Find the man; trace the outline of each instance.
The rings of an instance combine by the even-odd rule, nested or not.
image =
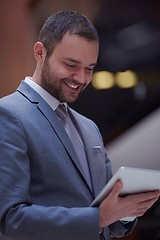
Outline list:
[[[93,69],[96,64],[98,55],[98,36],[96,30],[86,17],[76,12],[68,11],[62,11],[52,16],[47,20],[40,33],[39,40],[35,45],[34,51],[37,62],[36,69],[32,78],[27,77],[21,84],[15,93],[2,99],[0,103],[0,191],[0,230],[1,234],[0,239],[17,240],[93,240],[105,239],[109,240],[113,236],[123,236],[131,232],[135,224],[136,220],[124,223],[118,219],[129,216],[140,216],[158,199],[160,192],[141,194],[119,198],[118,196],[123,186],[121,182],[117,182],[112,191],[99,207],[89,207],[91,203],[104,186],[111,176],[110,162],[104,149],[102,138],[95,124],[68,107],[67,102],[75,101],[91,80]],[[63,121],[66,117],[61,117],[58,112],[59,107],[69,120],[73,130],[69,133],[67,127]],[[75,141],[69,134],[74,133]]]

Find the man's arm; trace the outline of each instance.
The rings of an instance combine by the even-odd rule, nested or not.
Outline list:
[[[99,231],[98,226],[99,212],[97,208],[83,207],[71,208],[67,208],[59,206],[50,206],[50,207],[33,204],[30,198],[30,183],[31,179],[30,164],[28,153],[28,144],[23,126],[19,119],[9,111],[1,107],[0,110],[0,127],[1,131],[0,138],[0,210],[0,232],[10,239],[17,240],[40,240],[44,239],[51,240],[55,239],[68,240],[81,240],[83,239],[88,240],[92,239],[99,240]]]

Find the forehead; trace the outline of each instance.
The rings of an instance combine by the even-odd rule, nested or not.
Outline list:
[[[75,34],[71,34],[67,32],[63,37],[61,41],[56,45],[54,49],[51,57],[60,59],[71,58],[83,63],[86,64],[96,63],[97,61],[98,53],[99,49],[99,45],[98,41],[89,41],[85,38]]]

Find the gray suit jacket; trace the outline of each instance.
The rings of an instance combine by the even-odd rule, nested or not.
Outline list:
[[[15,93],[0,100],[0,233],[1,231],[0,239],[21,240],[100,240],[98,225],[99,217],[98,208],[88,207],[95,197],[104,186],[111,176],[111,171],[110,162],[104,149],[102,138],[95,124],[90,120],[69,108],[69,112],[77,128],[85,146],[93,185],[92,189],[89,187],[78,159],[71,142],[61,124],[56,114],[44,100],[28,85],[23,81]],[[110,239],[110,234],[120,236],[127,234],[133,228],[124,226],[120,222],[116,222],[109,227],[105,228],[104,233],[105,239]]]

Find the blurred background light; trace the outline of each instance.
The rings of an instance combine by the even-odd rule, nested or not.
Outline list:
[[[123,88],[130,88],[136,86],[136,85],[138,81],[138,77],[136,73],[130,70],[126,70],[125,72],[118,72],[115,76],[115,80],[118,87]]]
[[[114,74],[110,72],[105,71],[101,71],[99,72],[95,72],[93,75],[92,79],[92,83],[93,87],[99,90],[102,89],[107,89],[113,87],[115,85]]]

